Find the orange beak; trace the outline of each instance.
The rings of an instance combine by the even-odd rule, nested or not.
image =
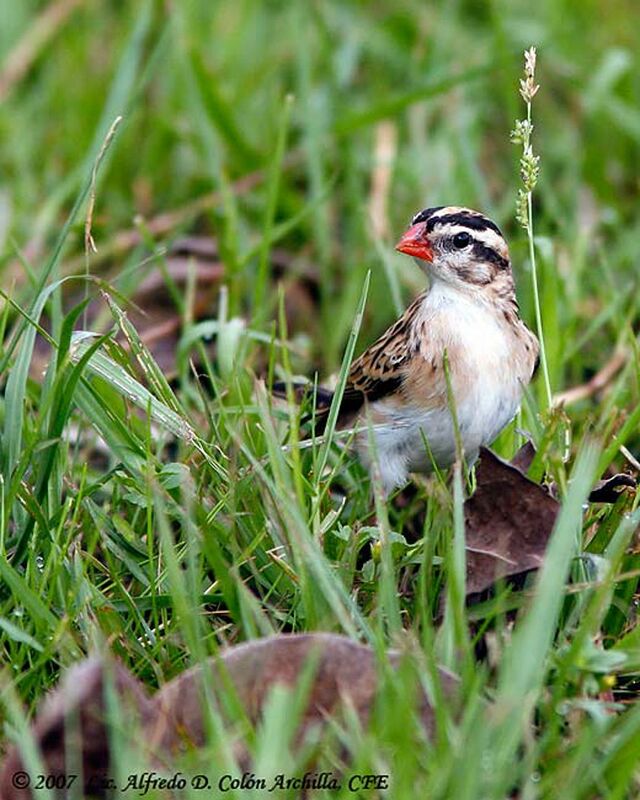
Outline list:
[[[433,260],[433,252],[426,238],[424,223],[417,223],[407,229],[397,244],[395,249],[400,252],[430,262]]]

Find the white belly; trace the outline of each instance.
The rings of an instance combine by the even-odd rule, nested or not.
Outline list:
[[[444,349],[456,355],[455,362],[449,361],[456,416],[465,457],[469,464],[476,458],[480,447],[489,445],[516,414],[521,399],[522,385],[513,365],[513,340],[499,318],[473,303],[456,299],[455,303],[444,302],[435,310],[440,316],[437,328],[451,332],[449,338],[440,344],[440,358]],[[381,401],[373,404],[371,409],[378,423],[373,428],[379,465],[384,487],[389,490],[406,482],[409,472],[432,472],[434,462],[440,467],[449,467],[456,459],[456,446],[452,414],[448,407],[428,408],[416,398],[416,404],[399,406]],[[368,432],[360,434],[358,448],[362,458],[369,464],[372,460],[368,448]],[[452,317],[442,322],[442,314]]]
[[[374,426],[374,432],[377,452],[383,454],[386,461],[398,460],[403,475],[398,482],[405,480],[407,471],[432,472],[434,462],[440,467],[448,467],[454,462],[456,455],[455,433],[452,415],[448,408],[425,411],[410,407],[397,412],[387,413],[388,422]],[[520,399],[520,394],[516,386],[488,384],[480,380],[471,396],[456,405],[456,416],[465,457],[470,464],[476,457],[480,447],[489,445],[516,414]]]

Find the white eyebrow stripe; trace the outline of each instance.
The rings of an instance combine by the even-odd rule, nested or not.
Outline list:
[[[430,219],[437,219],[437,218],[449,216],[457,214],[466,214],[472,216],[481,216],[480,214],[464,207],[452,206],[446,206],[435,212],[434,212]]]

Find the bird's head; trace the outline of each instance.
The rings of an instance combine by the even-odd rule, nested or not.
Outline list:
[[[512,284],[511,264],[507,245],[497,225],[479,212],[464,207],[446,206],[425,209],[416,215],[396,246],[396,250],[414,257],[421,268],[433,279],[460,286],[481,288],[490,285]]]

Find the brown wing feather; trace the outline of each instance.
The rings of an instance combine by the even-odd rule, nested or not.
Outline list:
[[[423,292],[412,302],[401,317],[389,328],[352,363],[341,402],[340,416],[344,418],[356,412],[367,402],[373,402],[397,391],[409,376],[410,363],[418,351],[420,339],[412,334],[412,327],[425,296]],[[332,392],[317,387],[314,421],[315,434],[319,435],[324,431],[331,403]],[[312,397],[314,389],[311,385],[294,385],[294,393],[298,402],[307,401]],[[286,397],[285,384],[276,384],[272,388],[275,396]]]
[[[366,401],[373,402],[399,390],[406,377],[408,364],[416,353],[417,344],[410,334],[410,329],[418,310],[424,299],[424,293],[413,301],[402,316],[352,363],[342,400],[341,413],[351,413],[358,410]]]

